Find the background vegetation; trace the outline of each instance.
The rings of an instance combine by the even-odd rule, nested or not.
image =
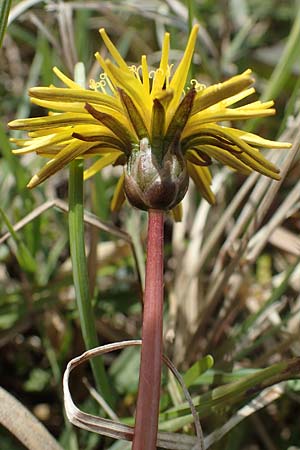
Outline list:
[[[97,29],[103,26],[129,63],[139,64],[140,55],[147,52],[151,65],[158,63],[163,33],[171,30],[171,57],[177,60],[185,44],[188,33],[189,12],[201,24],[192,77],[206,84],[217,82],[251,67],[255,73],[258,96],[264,99],[276,98],[277,116],[246,124],[248,130],[257,130],[266,138],[288,140],[295,143],[293,149],[272,151],[268,156],[282,168],[282,182],[275,182],[254,174],[247,179],[215,164],[213,168],[217,204],[212,207],[200,198],[192,185],[184,204],[184,221],[175,225],[170,218],[166,220],[165,301],[165,352],[184,376],[200,416],[207,446],[213,449],[248,450],[295,450],[300,448],[299,417],[300,410],[299,377],[300,270],[299,205],[300,198],[299,129],[299,103],[300,1],[252,0],[197,0],[188,4],[177,0],[70,2],[24,0],[13,4],[1,52],[0,83],[1,100],[0,149],[0,243],[0,384],[36,416],[66,450],[130,449],[125,442],[115,442],[70,426],[64,416],[62,398],[62,375],[68,360],[84,351],[74,296],[68,241],[66,206],[68,190],[67,173],[61,173],[33,191],[26,190],[26,183],[43,162],[29,155],[20,159],[11,154],[6,123],[13,118],[42,115],[43,111],[29,103],[27,89],[31,86],[57,83],[51,69],[55,65],[71,77],[76,61],[84,61],[89,79],[100,76],[93,55],[96,50],[103,51]],[[100,344],[138,338],[141,326],[141,296],[144,267],[145,214],[126,205],[118,216],[111,216],[109,205],[118,172],[117,168],[104,171],[86,183],[86,210],[97,216],[96,226],[85,224],[90,283]],[[136,398],[139,356],[137,347],[106,355],[104,360],[115,398],[114,413],[132,424]],[[160,426],[162,430],[193,435],[192,415],[173,377],[164,372]],[[91,373],[88,364],[72,375],[72,393],[77,404],[86,411],[99,413],[99,407],[90,392]],[[0,431],[0,450],[25,449],[4,427]],[[15,417],[3,401],[2,414]],[[11,226],[20,223],[15,232]]]

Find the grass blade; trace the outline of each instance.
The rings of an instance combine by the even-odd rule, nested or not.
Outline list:
[[[1,48],[5,33],[7,26],[8,19],[9,13],[11,6],[11,0],[3,0],[2,4],[0,8],[0,48]]]

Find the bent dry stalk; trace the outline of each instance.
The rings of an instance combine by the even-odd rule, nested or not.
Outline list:
[[[148,215],[148,230],[147,249],[146,278],[144,298],[142,343],[140,373],[135,427],[132,450],[151,450],[156,449],[160,392],[162,357],[163,302],[163,250],[164,236],[163,229],[164,215],[163,211],[153,210],[149,210]]]

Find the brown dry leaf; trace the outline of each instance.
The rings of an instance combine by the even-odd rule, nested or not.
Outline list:
[[[0,386],[0,402],[1,406],[0,411],[0,423],[22,442],[23,445],[30,450],[63,450],[63,449],[43,425],[37,420],[35,416],[14,397]]]

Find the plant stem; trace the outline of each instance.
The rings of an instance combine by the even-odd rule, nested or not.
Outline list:
[[[163,246],[164,240],[163,235],[164,211],[149,210],[148,217],[148,229],[146,274],[144,300],[142,339],[141,359],[135,427],[132,450],[155,450],[157,437],[160,393],[162,357],[163,304]]]
[[[98,341],[92,305],[90,296],[84,237],[83,204],[83,162],[79,160],[74,160],[70,165],[69,188],[69,231],[70,247],[74,284],[82,334],[86,349],[90,349],[98,346]],[[107,402],[111,404],[111,394],[102,359],[98,357],[92,360],[91,363],[93,373],[97,388],[103,396]]]

